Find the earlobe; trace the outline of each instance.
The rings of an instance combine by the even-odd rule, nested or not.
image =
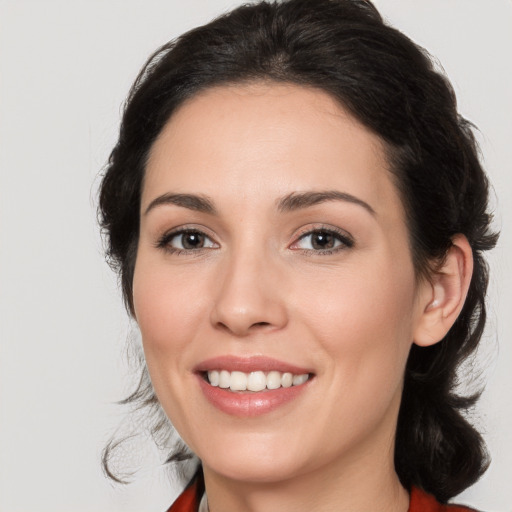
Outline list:
[[[424,302],[420,305],[422,312],[414,334],[414,343],[420,346],[429,346],[441,341],[454,323],[463,307],[468,291],[471,280],[473,268],[472,250],[466,237],[460,233],[452,238],[452,245],[448,251],[441,265],[431,277],[429,283],[424,284],[428,287],[428,293],[424,294]]]

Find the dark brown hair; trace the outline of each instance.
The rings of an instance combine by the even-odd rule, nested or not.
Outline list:
[[[241,6],[206,25],[193,30],[161,47],[147,62],[134,84],[127,99],[117,144],[111,154],[101,186],[99,210],[101,225],[105,234],[109,261],[120,274],[125,303],[133,314],[132,283],[138,241],[140,199],[146,161],[153,142],[178,106],[203,89],[218,85],[260,80],[293,83],[326,91],[385,142],[394,177],[406,211],[416,275],[428,278],[434,270],[431,263],[441,261],[457,232],[466,235],[473,250],[474,273],[463,310],[444,340],[426,349],[413,345],[407,364],[396,438],[395,467],[404,487],[419,486],[444,502],[478,480],[489,464],[483,440],[464,414],[476,401],[479,395],[461,396],[457,391],[457,369],[477,348],[485,323],[485,298],[488,276],[482,252],[495,246],[497,235],[491,231],[488,209],[488,182],[480,163],[471,124],[457,113],[455,94],[445,77],[437,71],[428,53],[397,30],[384,23],[376,8],[367,0],[288,0],[281,2],[260,2]],[[138,389],[124,402],[157,409],[158,405],[144,364]],[[157,413],[156,423],[149,428],[156,436],[168,427]],[[104,463],[107,469],[113,443],[105,450]],[[169,460],[182,458],[182,452],[175,452]]]

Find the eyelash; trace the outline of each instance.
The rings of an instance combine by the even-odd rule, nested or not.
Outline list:
[[[194,228],[182,228],[166,233],[157,241],[156,246],[157,248],[162,249],[169,253],[176,255],[200,255],[204,249],[209,249],[209,247],[205,248],[204,247],[196,249],[182,249],[176,248],[171,246],[170,243],[173,239],[181,235],[192,234],[202,235],[206,239],[210,240],[214,243],[212,239],[204,232],[198,229]]]
[[[320,226],[310,229],[300,234],[292,246],[304,239],[315,234],[322,233],[334,236],[337,241],[342,242],[338,246],[331,249],[322,250],[308,249],[292,249],[300,251],[304,254],[311,255],[318,255],[325,256],[330,255],[354,246],[354,240],[346,232],[331,227],[330,228]],[[170,242],[176,237],[187,234],[195,234],[203,236],[215,244],[209,236],[201,230],[193,228],[180,228],[180,229],[165,233],[155,244],[157,248],[162,249],[174,255],[200,255],[205,249],[209,249],[212,247],[203,247],[196,249],[181,249],[170,246]]]
[[[354,247],[354,240],[345,232],[341,230],[330,227],[319,226],[312,229],[309,229],[301,234],[293,245],[294,245],[306,238],[315,234],[321,233],[334,236],[337,241],[341,242],[338,246],[331,249],[322,250],[308,249],[296,249],[307,255],[312,255],[326,256]]]

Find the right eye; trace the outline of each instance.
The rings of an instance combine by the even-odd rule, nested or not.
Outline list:
[[[185,229],[169,233],[163,236],[158,243],[158,247],[164,248],[172,252],[180,253],[181,252],[197,251],[209,248],[216,248],[217,244],[203,232],[193,229]]]

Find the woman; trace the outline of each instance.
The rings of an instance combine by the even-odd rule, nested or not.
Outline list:
[[[445,79],[435,71],[426,53],[385,23],[367,0],[291,0],[276,4],[264,2],[241,7],[161,48],[152,56],[134,84],[126,105],[118,142],[111,155],[101,189],[100,210],[111,259],[120,273],[126,305],[141,329],[146,364],[138,390],[127,400],[163,410],[200,464],[188,488],[170,510],[316,510],[444,510],[443,504],[476,481],[489,464],[482,438],[462,415],[477,399],[456,394],[457,368],[478,346],[485,321],[486,267],[481,254],[496,243],[487,208],[487,180],[479,162],[469,123],[457,114],[454,93]],[[157,415],[153,433],[161,435],[167,424]],[[179,461],[187,454],[177,450],[169,459]]]

